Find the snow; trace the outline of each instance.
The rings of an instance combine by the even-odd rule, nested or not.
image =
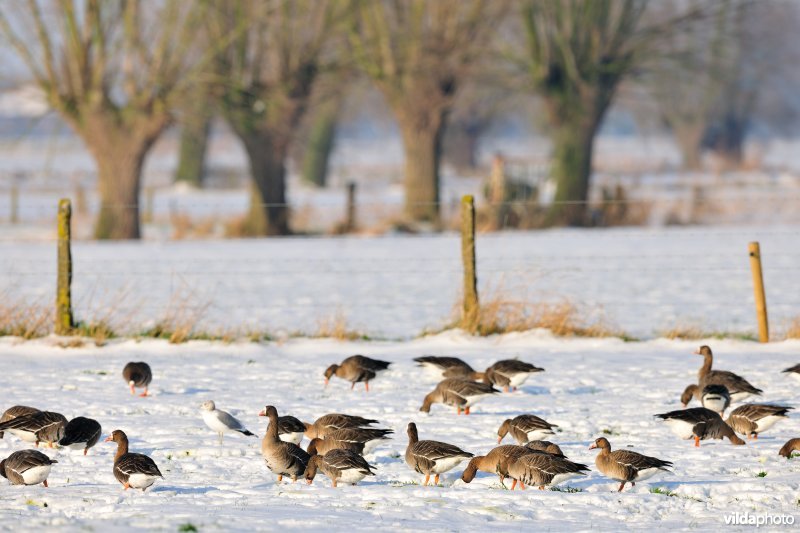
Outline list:
[[[58,348],[53,338],[24,342],[9,338],[0,339],[2,405],[26,404],[101,421],[104,436],[118,428],[128,432],[132,451],[149,454],[165,475],[147,493],[124,491],[112,474],[114,445],[100,442],[84,457],[80,451],[43,450],[57,461],[48,480],[51,488],[3,486],[0,492],[0,523],[9,528],[24,519],[27,528],[109,529],[176,528],[189,522],[201,530],[331,529],[336,530],[474,530],[534,528],[545,530],[718,529],[732,512],[799,514],[800,459],[788,461],[776,454],[783,443],[800,432],[797,413],[741,448],[724,441],[705,441],[700,448],[679,439],[652,415],[679,408],[679,393],[695,378],[702,359],[692,353],[699,343],[659,340],[629,344],[615,339],[557,339],[543,331],[479,338],[452,331],[409,341],[371,342],[295,339],[275,344],[193,342],[175,346],[162,341],[115,341],[104,347]],[[330,480],[320,475],[311,487],[302,482],[277,485],[259,453],[260,439],[228,435],[222,448],[203,422],[199,404],[211,398],[261,436],[267,421],[256,414],[268,404],[308,422],[327,412],[343,412],[376,418],[395,431],[394,438],[367,457],[378,473],[355,486],[330,487]],[[553,439],[572,460],[590,465],[590,475],[567,484],[581,492],[503,491],[494,475],[480,473],[469,486],[458,480],[465,464],[446,474],[442,487],[420,487],[421,477],[403,463],[406,424],[416,421],[421,438],[447,441],[479,455],[496,446],[496,432],[503,420],[528,411],[560,426]],[[437,381],[411,361],[413,357],[430,353],[459,356],[480,369],[501,358],[518,357],[545,368],[516,392],[487,399],[473,408],[471,416],[457,416],[454,409],[435,405],[428,416],[418,411],[423,397]],[[711,340],[716,367],[735,371],[766,391],[762,400],[795,406],[800,400],[796,383],[779,371],[798,362],[799,341],[766,344]],[[589,445],[598,436],[607,436],[613,448],[626,447],[676,463],[673,474],[661,474],[618,495],[617,484],[597,472]],[[322,373],[327,365],[355,352],[394,362],[391,369],[372,381],[369,394],[338,379],[324,389]],[[120,373],[126,361],[144,359],[153,367],[152,398],[132,397]],[[0,443],[1,457],[29,446],[8,434]],[[674,492],[674,496],[649,492],[651,486]]]

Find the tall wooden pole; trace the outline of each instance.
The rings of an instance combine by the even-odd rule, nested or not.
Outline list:
[[[356,228],[356,182],[349,182],[347,185],[347,209],[345,226],[346,226],[345,232],[353,232]]]
[[[59,335],[67,335],[71,333],[74,324],[71,301],[72,262],[71,255],[71,203],[69,199],[60,199],[58,209],[58,232],[57,259],[58,263],[55,333]]]
[[[759,341],[763,343],[769,342],[769,332],[766,300],[761,261],[760,247],[758,242],[751,242],[748,246],[754,288],[754,292],[759,331]]]
[[[464,280],[462,318],[462,328],[472,331],[478,326],[479,306],[477,286],[475,240],[475,219],[474,198],[470,194],[462,197],[461,208],[461,219],[462,255]]]

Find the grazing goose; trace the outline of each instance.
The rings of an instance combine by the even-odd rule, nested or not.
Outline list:
[[[67,421],[65,417],[59,413],[44,411],[39,411],[34,413],[17,417],[0,424],[0,431],[6,431],[25,441],[34,443],[38,448],[39,442],[45,442],[52,448],[54,443],[57,443],[64,435],[64,431]]]
[[[208,427],[218,434],[218,440],[220,447],[223,443],[223,437],[225,432],[237,432],[247,436],[256,436],[255,434],[246,429],[240,421],[225,411],[217,409],[214,401],[209,400],[201,404],[201,413],[203,420]]]
[[[800,451],[800,438],[793,438],[786,442],[779,452],[779,456],[780,455],[789,459],[792,457],[792,452],[796,451]]]
[[[562,457],[546,453],[533,451],[524,455],[509,465],[508,472],[509,476],[518,481],[520,489],[525,490],[525,485],[538,486],[539,490],[543,490],[547,487],[554,486],[574,478],[585,475],[585,472],[589,470],[586,465],[570,461]]]
[[[353,428],[358,428],[371,425],[379,422],[373,419],[369,419],[358,416],[336,413],[331,413],[322,416],[312,423],[303,423],[305,430],[305,436],[311,439],[325,436],[330,431],[338,429]]]
[[[49,458],[44,454],[36,450],[21,450],[13,453],[8,457],[0,462],[0,475],[9,480],[12,485],[34,485],[41,483],[48,488],[47,478],[51,469],[51,465],[59,462]]]
[[[562,451],[559,446],[551,442],[543,440],[533,440],[523,445],[527,448],[537,451],[542,451],[556,456],[565,457],[564,453]]]
[[[732,402],[738,402],[743,400],[752,395],[760,395],[763,391],[755,387],[742,377],[732,372],[720,370],[712,370],[713,360],[713,355],[709,346],[705,345],[699,348],[695,353],[704,357],[704,362],[698,372],[698,387],[700,392],[708,385],[724,385],[728,390]]]
[[[498,443],[502,442],[503,438],[509,433],[520,445],[524,445],[530,441],[539,440],[547,436],[554,435],[553,428],[558,426],[550,423],[534,415],[526,414],[517,416],[513,419],[507,419],[501,425],[498,431]]]
[[[330,377],[334,375],[340,378],[351,382],[351,391],[357,382],[364,382],[366,391],[369,392],[369,381],[375,378],[377,373],[387,369],[392,363],[373,359],[359,355],[354,355],[345,359],[339,364],[330,365],[324,372],[326,386],[328,385]]]
[[[309,444],[307,450],[310,455],[319,454],[324,455],[330,450],[342,448],[350,450],[360,454],[369,454],[381,441],[389,440],[387,436],[394,431],[390,429],[370,428],[345,428],[336,430],[329,431],[324,438],[314,438]]]
[[[125,490],[130,488],[141,489],[143,492],[155,482],[157,478],[163,478],[162,474],[153,460],[147,455],[129,452],[127,435],[121,430],[114,430],[110,436],[106,438],[105,442],[117,442],[117,451],[115,457],[113,470],[115,478],[123,485]]]
[[[318,469],[331,479],[334,488],[340,482],[355,485],[365,477],[374,475],[373,468],[362,456],[352,451],[343,449],[334,449],[323,455],[315,455],[310,458],[304,474],[307,483],[311,485]]]
[[[748,437],[757,439],[759,434],[769,429],[776,423],[782,419],[788,418],[787,412],[793,407],[765,404],[746,404],[738,407],[729,413],[726,423],[738,433],[747,435]]]
[[[309,454],[293,443],[280,440],[278,430],[278,414],[275,406],[266,406],[264,410],[270,422],[262,442],[261,450],[268,469],[277,475],[277,481],[281,482],[284,475],[291,477],[293,482],[304,473],[310,457]]]
[[[606,438],[602,437],[589,446],[589,449],[601,449],[596,458],[595,463],[599,471],[609,478],[621,482],[617,492],[622,491],[626,483],[630,482],[633,487],[637,481],[642,481],[651,477],[661,471],[669,471],[668,468],[672,466],[671,462],[648,456],[629,450],[614,450],[612,453],[610,444]]]
[[[706,408],[721,414],[730,406],[731,398],[726,385],[712,384],[706,386],[701,390],[697,384],[691,384],[685,389],[681,396],[681,402],[684,409],[693,398],[699,399],[702,405]]]
[[[421,474],[426,474],[423,486],[427,486],[431,474],[434,474],[434,484],[438,486],[440,475],[458,466],[463,461],[471,458],[475,455],[465,451],[453,445],[443,442],[428,440],[419,440],[416,426],[413,422],[408,425],[407,430],[409,441],[405,454],[405,461],[412,469]]]
[[[419,411],[426,412],[430,412],[430,408],[433,403],[441,403],[456,406],[459,416],[463,408],[465,414],[469,415],[471,406],[486,397],[500,392],[490,385],[465,379],[455,378],[450,378],[440,382],[433,391],[426,396],[422,405]]]
[[[800,364],[797,364],[782,371],[782,373],[787,373],[793,377],[798,380],[800,380]]]
[[[16,405],[7,409],[0,417],[0,424],[7,421],[12,420],[17,417],[35,413],[40,411],[37,409],[32,407],[20,405]],[[0,430],[0,439],[4,438],[4,432]]]
[[[68,422],[64,431],[64,435],[58,443],[62,446],[69,447],[73,449],[83,449],[83,454],[87,455],[88,449],[94,446],[99,440],[102,432],[101,425],[96,420],[84,417],[76,417]]]
[[[503,445],[493,449],[484,456],[474,456],[462,474],[461,479],[466,483],[470,483],[474,478],[477,472],[480,471],[492,474],[497,474],[500,480],[501,485],[505,487],[504,480],[509,475],[508,471],[509,465],[524,455],[531,453],[540,453],[523,446],[511,445]],[[517,485],[517,480],[512,481],[512,490]]]
[[[545,370],[528,363],[514,359],[509,360],[502,360],[495,363],[486,370],[483,375],[483,379],[484,383],[491,384],[502,387],[504,392],[509,392],[509,390],[516,390],[518,386],[522,385],[532,373],[542,372]]]
[[[139,395],[142,397],[146,397],[149,395],[148,391],[148,387],[152,380],[152,374],[150,366],[144,362],[128,362],[125,366],[122,373],[123,377],[130,387],[131,394],[135,396],[135,388],[144,388],[144,392]]]
[[[744,441],[737,436],[731,427],[724,422],[718,413],[703,407],[686,409],[655,415],[665,421],[672,431],[681,438],[686,440],[694,438],[695,446],[699,448],[701,440],[712,439],[722,439],[726,436],[733,445],[745,445]]]
[[[468,364],[459,358],[453,357],[442,357],[429,355],[415,358],[414,361],[418,363],[418,366],[428,369],[444,378],[483,379],[483,373],[478,373]]]

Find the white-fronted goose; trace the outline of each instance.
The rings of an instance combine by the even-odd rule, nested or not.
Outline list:
[[[9,480],[12,485],[35,485],[41,483],[48,488],[47,478],[51,470],[51,465],[58,462],[49,458],[44,454],[36,450],[21,450],[13,453],[8,457],[0,462],[0,475]]]
[[[724,411],[728,408],[731,402],[731,398],[728,390],[726,386],[717,384],[708,385],[701,391],[698,385],[692,384],[686,388],[681,397],[682,406],[685,408],[693,398],[700,400],[702,406],[718,413],[722,415]]]
[[[16,405],[7,409],[0,417],[0,424],[8,421],[18,417],[39,412],[39,410],[35,408],[27,406],[20,405]],[[0,430],[0,439],[4,438],[4,432]]]
[[[307,453],[294,443],[282,441],[279,437],[278,430],[278,414],[275,406],[266,406],[264,410],[270,422],[262,442],[261,450],[268,469],[277,475],[277,482],[281,481],[284,475],[291,477],[293,482],[304,473],[310,457]]]
[[[38,447],[40,442],[46,443],[52,448],[54,443],[56,443],[63,437],[65,428],[67,421],[65,417],[59,413],[44,411],[39,411],[34,413],[17,417],[0,424],[0,431],[5,431],[12,434],[25,441],[34,443]]]
[[[310,455],[318,454],[323,455],[332,450],[341,448],[350,450],[360,454],[368,454],[379,444],[385,440],[389,440],[388,435],[394,432],[390,429],[374,428],[344,428],[341,429],[329,431],[324,438],[314,438],[309,444],[307,450]]]
[[[560,447],[556,444],[549,441],[541,440],[533,440],[523,445],[527,448],[537,451],[542,451],[554,455],[558,456],[565,457],[565,456]]]
[[[800,364],[797,364],[793,366],[783,370],[782,373],[787,373],[791,376],[798,380],[800,380]]]
[[[360,355],[354,355],[345,359],[339,364],[330,365],[324,372],[325,380],[325,385],[327,386],[332,375],[351,382],[351,391],[357,382],[364,382],[366,391],[369,392],[369,381],[375,378],[378,372],[386,370],[392,363],[373,359]]]
[[[556,434],[552,428],[559,427],[534,415],[526,414],[517,416],[513,419],[508,419],[503,422],[498,430],[498,443],[502,442],[503,438],[510,433],[513,438],[522,446],[530,441],[539,440],[545,437]]]
[[[472,367],[461,359],[454,357],[438,356],[428,355],[414,358],[414,361],[418,363],[418,366],[428,369],[444,378],[483,379],[483,373],[476,373]]]
[[[379,422],[373,419],[369,419],[358,416],[336,413],[330,413],[320,417],[312,423],[303,423],[305,430],[305,436],[311,439],[326,436],[328,432],[338,429],[353,428],[357,428],[371,425]]]
[[[144,388],[144,392],[139,395],[145,397],[149,395],[148,388],[152,380],[152,374],[150,366],[144,362],[130,362],[125,365],[122,373],[123,377],[130,387],[131,394],[136,395],[135,388]]]
[[[83,454],[87,455],[88,449],[94,446],[99,440],[102,432],[101,425],[96,420],[84,417],[76,417],[68,422],[64,431],[64,435],[58,443],[62,446],[69,447],[73,449],[83,449]]]
[[[622,491],[626,483],[630,482],[633,487],[637,481],[642,481],[651,477],[660,471],[669,471],[668,468],[672,466],[671,462],[648,456],[629,450],[614,450],[612,453],[610,444],[606,438],[602,437],[589,446],[589,449],[599,448],[600,452],[596,458],[595,463],[599,471],[607,477],[620,482],[618,492]]]
[[[708,385],[724,385],[728,390],[732,402],[738,402],[743,400],[752,395],[760,395],[763,391],[750,384],[747,380],[732,372],[721,370],[712,370],[713,360],[713,355],[709,346],[705,345],[699,348],[695,353],[704,357],[704,362],[698,372],[698,383],[699,391],[701,391]]]
[[[559,456],[547,453],[531,451],[510,464],[508,470],[509,476],[518,481],[520,489],[524,490],[526,485],[536,486],[542,491],[547,487],[554,486],[574,478],[582,476],[589,470],[586,465],[574,462]]]
[[[758,438],[758,434],[767,430],[779,421],[788,417],[787,413],[793,407],[767,404],[746,404],[738,407],[729,413],[726,423],[738,433],[747,435],[750,438]]]
[[[435,476],[434,483],[438,485],[440,475],[458,466],[463,461],[471,458],[475,455],[450,444],[438,441],[426,440],[419,440],[416,426],[413,422],[408,425],[407,430],[409,441],[405,454],[405,461],[415,471],[426,476],[422,486],[427,486],[431,473]]]
[[[147,455],[129,452],[128,439],[126,434],[121,430],[114,430],[104,442],[115,442],[117,446],[113,470],[115,478],[123,485],[125,490],[131,488],[145,490],[149,487],[159,478],[164,478],[155,462]]]
[[[733,445],[745,445],[744,441],[737,436],[731,427],[727,425],[717,412],[702,407],[673,411],[662,414],[654,415],[665,421],[672,431],[681,438],[686,440],[694,438],[695,446],[700,447],[700,440],[713,439],[722,439],[726,436]]]
[[[509,360],[502,360],[495,363],[484,371],[483,379],[484,383],[496,385],[503,388],[504,393],[515,389],[524,383],[531,374],[545,371],[543,369],[528,363],[514,359]]]
[[[343,449],[334,449],[323,455],[315,455],[310,458],[304,474],[307,483],[311,485],[318,469],[331,479],[334,488],[340,482],[355,485],[365,477],[374,475],[373,468],[362,456],[352,451]]]
[[[789,459],[791,458],[794,451],[800,451],[800,438],[794,438],[787,441],[779,451],[779,455],[780,455]]]
[[[509,465],[524,455],[537,452],[523,446],[511,445],[503,445],[493,449],[484,456],[474,456],[462,474],[461,479],[466,483],[470,483],[474,478],[477,472],[480,471],[492,474],[497,474],[501,484],[505,487],[504,481],[508,474]],[[512,490],[517,485],[517,480],[512,481]]]
[[[208,427],[218,434],[218,443],[222,446],[224,433],[229,432],[236,432],[248,436],[256,436],[255,434],[246,429],[244,425],[237,419],[225,411],[217,409],[214,401],[209,400],[201,404],[201,413],[203,420]]]
[[[440,403],[455,406],[459,415],[460,415],[463,408],[465,415],[470,415],[470,407],[479,401],[488,396],[499,393],[499,391],[488,384],[473,381],[459,378],[450,378],[440,382],[433,391],[426,396],[422,405],[419,411],[426,412],[430,412],[430,408],[433,403]]]

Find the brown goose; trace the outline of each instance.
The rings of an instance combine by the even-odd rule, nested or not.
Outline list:
[[[305,472],[310,456],[296,444],[280,440],[278,430],[278,414],[275,406],[266,406],[264,410],[270,421],[265,435],[262,441],[262,454],[269,470],[276,474],[279,483],[284,475],[291,477],[293,482]]]
[[[40,411],[37,409],[32,407],[20,405],[16,405],[7,409],[0,417],[0,424],[7,421],[12,420],[17,417],[35,413]],[[4,432],[0,430],[0,439],[4,438]]]
[[[503,388],[504,393],[510,390],[515,390],[526,381],[530,374],[544,371],[545,370],[528,363],[514,359],[502,360],[495,363],[484,371],[483,379],[484,383],[496,385]]]
[[[295,417],[288,415],[278,417],[278,434],[281,441],[297,444],[301,443],[305,430],[305,424]],[[266,410],[262,410],[257,416],[267,416]]]
[[[431,474],[434,474],[434,483],[438,486],[440,475],[454,468],[464,460],[472,458],[474,454],[465,451],[453,445],[443,442],[428,440],[419,440],[416,426],[413,422],[408,425],[407,430],[409,441],[405,454],[405,461],[412,469],[421,474],[426,474],[423,486],[427,486]]]
[[[344,428],[336,430],[329,431],[324,438],[318,438],[312,439],[307,449],[309,455],[319,454],[324,455],[330,450],[342,448],[350,450],[360,454],[366,454],[371,452],[381,441],[388,440],[388,435],[394,432],[390,429],[372,428]]]
[[[532,450],[538,451],[542,451],[556,456],[565,457],[565,456],[559,446],[551,442],[543,440],[533,440],[525,444],[525,448],[526,447]]]
[[[767,430],[779,421],[788,417],[787,413],[793,407],[765,404],[746,404],[736,408],[730,412],[726,422],[735,432],[757,439],[759,434]]]
[[[145,397],[149,395],[148,391],[148,387],[152,380],[152,374],[150,366],[144,362],[128,362],[125,366],[122,373],[123,377],[130,387],[131,394],[135,396],[135,388],[144,388],[144,392],[140,394],[141,397]]]
[[[796,379],[800,380],[800,364],[797,364],[793,366],[783,370],[782,373],[788,373],[788,374]]]
[[[684,408],[690,403],[693,398],[697,399],[701,402],[702,406],[721,414],[729,407],[731,400],[729,392],[726,386],[714,384],[707,385],[702,391],[699,386],[695,384],[690,384],[684,391],[681,396],[681,403]]]
[[[117,442],[117,451],[115,457],[113,470],[115,478],[123,485],[125,490],[130,488],[141,489],[143,492],[155,482],[157,478],[163,478],[162,474],[153,460],[147,455],[129,452],[127,435],[122,430],[114,430],[110,436],[106,438],[105,442]]]
[[[14,452],[8,457],[0,462],[0,475],[9,480],[12,485],[34,485],[41,483],[48,488],[47,478],[51,469],[51,465],[59,462],[49,458],[44,454],[36,450],[23,450]]]
[[[508,474],[509,465],[524,455],[537,452],[523,446],[511,445],[503,445],[492,449],[489,453],[484,456],[474,456],[470,461],[463,473],[461,479],[466,483],[470,483],[474,478],[477,472],[480,471],[492,474],[497,474],[501,484],[505,487],[504,481]],[[517,480],[513,480],[511,489],[513,490],[517,483]]]
[[[518,481],[520,489],[525,490],[525,485],[538,486],[539,490],[543,490],[547,487],[554,486],[574,478],[585,475],[585,472],[589,470],[586,465],[570,461],[562,457],[542,452],[532,452],[524,455],[508,466],[508,475]]]
[[[755,387],[742,377],[732,372],[720,370],[712,370],[713,360],[713,355],[709,346],[705,345],[699,348],[695,353],[704,357],[704,362],[698,372],[698,387],[700,392],[708,385],[724,385],[727,389],[733,402],[741,401],[752,395],[760,395],[763,391]]]
[[[445,378],[483,379],[483,373],[478,373],[468,364],[459,358],[427,355],[415,358],[414,361],[418,363],[418,366],[431,370]]]
[[[369,381],[375,378],[378,372],[386,370],[392,363],[373,359],[360,355],[354,355],[345,359],[339,364],[330,365],[324,372],[326,386],[328,385],[330,377],[334,375],[340,378],[351,382],[351,391],[357,382],[364,382],[366,391],[369,392]]]
[[[486,397],[500,392],[490,385],[465,379],[455,378],[450,378],[440,382],[433,391],[426,396],[422,405],[419,411],[426,412],[430,412],[430,408],[433,403],[441,403],[456,406],[459,416],[463,408],[465,414],[469,415],[471,406]]]
[[[599,448],[600,452],[596,458],[595,463],[599,471],[609,478],[620,482],[618,492],[622,491],[626,483],[630,482],[633,487],[637,481],[642,481],[651,477],[661,471],[669,471],[668,468],[672,466],[671,462],[662,460],[654,457],[646,456],[630,450],[616,450],[612,452],[610,444],[606,438],[602,437],[589,446],[589,449]]]
[[[796,451],[800,451],[800,438],[793,438],[786,442],[779,452],[779,456],[780,455],[788,459],[792,457],[792,452]]]
[[[371,425],[379,422],[373,419],[369,419],[358,416],[336,413],[331,413],[322,416],[312,423],[303,423],[305,430],[305,436],[311,439],[319,437],[323,437],[330,431],[338,429],[351,428],[357,428]]]
[[[315,455],[310,458],[304,474],[307,483],[311,485],[318,469],[331,479],[334,488],[340,482],[355,485],[365,477],[374,475],[373,468],[361,455],[349,450],[336,449],[330,451],[323,455]]]
[[[498,442],[499,444],[508,433],[522,446],[530,441],[537,440],[556,434],[552,428],[559,427],[534,415],[526,414],[517,416],[513,419],[508,419],[503,422],[498,430]]]
[[[722,439],[726,436],[733,445],[742,445],[746,443],[736,435],[732,428],[725,423],[719,414],[706,408],[700,407],[680,410],[654,415],[665,421],[672,431],[682,439],[690,439],[694,438],[695,446],[700,447],[700,440],[713,439]]]
[[[94,446],[100,439],[102,429],[100,424],[95,420],[83,417],[76,417],[68,422],[64,431],[64,435],[58,443],[62,446],[69,447],[75,449],[83,449],[83,454],[87,455],[88,449]]]
[[[56,443],[63,437],[65,428],[67,421],[65,417],[59,413],[42,411],[17,417],[0,424],[0,431],[6,431],[25,441],[34,443],[38,448],[39,442],[46,442],[51,449],[54,443]]]

